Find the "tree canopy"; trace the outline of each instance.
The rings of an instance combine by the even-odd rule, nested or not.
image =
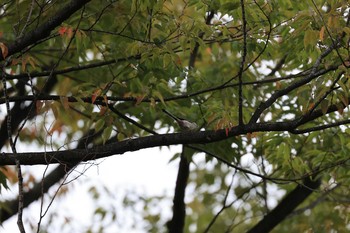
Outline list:
[[[304,1],[274,0],[121,0],[99,1],[81,0],[45,1],[23,0],[19,1],[3,1],[0,5],[1,118],[0,145],[2,149],[0,178],[2,188],[8,188],[10,181],[19,187],[18,196],[1,202],[1,223],[17,214],[19,230],[24,233],[22,214],[31,203],[45,195],[52,186],[71,174],[78,165],[99,159],[153,147],[183,145],[181,154],[169,155],[169,160],[180,163],[173,197],[172,218],[163,221],[160,213],[154,213],[145,207],[143,213],[138,213],[149,226],[149,232],[343,232],[349,229],[349,163],[350,143],[346,141],[350,133],[349,124],[350,6],[347,0],[310,0]],[[21,170],[24,166],[58,164],[40,180],[27,187]],[[163,109],[197,124],[199,129],[182,131],[173,119],[164,114]],[[154,199],[143,199],[145,206],[150,205]],[[192,184],[192,193],[186,193],[187,184]],[[284,193],[283,197],[276,195],[276,191]],[[133,204],[125,201],[125,208]],[[27,149],[34,145],[39,150]]]

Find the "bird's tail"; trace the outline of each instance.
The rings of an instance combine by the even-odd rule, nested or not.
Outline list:
[[[179,121],[180,119],[169,112],[167,110],[163,109],[162,110],[163,112],[176,121]]]

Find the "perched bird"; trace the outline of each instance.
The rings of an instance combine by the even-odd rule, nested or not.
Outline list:
[[[181,118],[175,116],[166,110],[164,109],[161,110],[168,115],[170,117],[176,121],[181,129],[181,130],[186,131],[192,131],[197,129],[198,127],[198,126],[195,122],[191,122]]]

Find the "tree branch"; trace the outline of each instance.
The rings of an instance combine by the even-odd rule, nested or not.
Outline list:
[[[301,134],[308,133],[316,131],[319,131],[331,128],[337,127],[341,125],[343,125],[350,124],[350,120],[348,119],[346,120],[344,120],[328,124],[312,127],[304,129],[297,129],[289,131],[290,133],[295,134]]]
[[[77,71],[87,70],[89,69],[101,67],[121,62],[127,61],[131,59],[138,59],[142,56],[139,55],[135,55],[137,56],[131,56],[126,58],[114,59],[107,60],[83,65],[74,66],[59,70],[39,72],[35,71],[31,73],[23,73],[14,75],[8,74],[6,72],[6,79],[9,80],[20,79],[38,77],[46,77],[50,75],[50,74],[53,75],[64,74]]]
[[[48,152],[30,152],[18,153],[15,155],[12,153],[4,153],[0,158],[0,165],[15,165],[15,159],[18,159],[22,165],[30,165],[41,164],[54,163],[74,163],[102,158],[131,151],[160,146],[165,146],[183,144],[193,144],[210,143],[228,139],[228,138],[249,133],[266,131],[285,132],[283,131],[294,132],[297,127],[325,115],[321,110],[315,110],[300,122],[299,118],[294,120],[283,122],[252,123],[242,126],[232,127],[228,133],[225,129],[219,130],[212,130],[193,132],[185,132],[170,134],[153,135],[134,139],[130,139],[102,146],[98,146],[87,150],[81,150],[77,149],[73,150],[54,151]],[[327,113],[330,113],[338,110],[337,105],[332,105],[328,108]]]
[[[185,196],[185,192],[190,171],[189,167],[190,163],[186,157],[185,152],[185,146],[183,146],[179,165],[177,178],[176,180],[175,193],[173,201],[173,218],[168,224],[169,233],[179,233],[183,232],[185,223],[186,210],[185,201],[184,203]]]
[[[323,70],[318,70],[322,60],[332,52],[338,44],[336,45],[332,45],[321,54],[315,62],[309,75],[305,78],[297,81],[283,89],[275,92],[266,101],[261,103],[256,110],[250,120],[250,123],[255,122],[258,120],[263,111],[270,107],[277,99],[306,84],[313,80],[316,77],[318,77],[320,72],[325,71],[322,69]],[[331,68],[335,70],[339,67],[338,66],[334,67]]]
[[[7,46],[8,48],[8,56],[12,55],[22,50],[28,46],[33,44],[40,40],[45,38],[50,35],[50,32],[66,20],[73,14],[81,8],[91,0],[73,0],[65,6],[59,12],[49,19],[43,24],[36,28],[36,29],[29,32],[21,38],[20,38],[13,43]],[[4,60],[4,58],[0,52],[0,61]]]
[[[153,99],[145,97],[142,101],[142,103],[154,101],[157,102],[166,102],[178,100],[196,96],[202,94],[227,88],[235,87],[239,85],[237,82],[233,84],[229,84],[224,87],[220,88],[217,87],[209,89],[205,89],[201,91],[193,93],[174,96],[172,97],[166,97],[162,100],[157,98]],[[17,102],[37,100],[59,100],[63,97],[68,99],[69,102],[78,102],[77,97],[71,96],[47,95],[42,94],[39,96],[28,95],[22,96],[9,96],[8,101],[11,102]],[[241,84],[245,86],[256,85],[260,85],[267,84],[284,80],[288,80],[303,77],[306,72],[302,72],[294,75],[289,75],[284,77],[274,78],[265,79],[257,81],[244,82]],[[107,100],[114,101],[137,102],[137,97],[129,97],[107,96]],[[19,74],[18,77],[22,81],[24,80],[21,78],[34,77],[39,77],[50,74],[50,72],[41,72],[39,73],[35,72],[31,74]],[[68,69],[54,71],[53,74],[62,74],[67,73],[72,71],[76,71],[81,70],[77,67],[67,68]],[[91,103],[91,97],[79,97],[82,101]],[[104,96],[100,96],[96,98],[95,103],[104,102]],[[0,98],[0,104],[4,104],[6,99]],[[13,76],[6,76],[11,78],[6,80],[11,80]],[[110,65],[106,63],[102,65]],[[94,68],[93,66],[89,68]]]
[[[306,178],[302,185],[298,185],[295,189],[285,196],[283,200],[269,213],[257,224],[253,228],[248,231],[248,233],[252,233],[269,232],[276,226],[282,222],[294,209],[304,201],[311,195],[313,191],[319,187],[321,183],[319,179],[317,180],[312,180],[312,178]]]
[[[194,132],[185,132],[170,134],[155,135],[132,139],[128,139],[123,141],[101,146],[97,146],[90,149],[80,149],[44,152],[26,152],[14,154],[12,153],[3,153],[0,159],[0,165],[14,165],[17,158],[22,165],[29,165],[55,163],[74,163],[102,158],[118,154],[122,154],[129,151],[134,151],[142,149],[160,146],[165,146],[183,144],[209,143],[228,139],[228,138],[248,133],[266,131],[289,131],[294,129],[296,125],[296,122],[293,121],[289,122],[267,123],[261,123],[246,125],[243,127],[233,127],[228,133],[225,129],[221,130],[213,130]]]

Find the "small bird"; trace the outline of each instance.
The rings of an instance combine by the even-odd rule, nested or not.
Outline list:
[[[191,122],[181,118],[175,116],[166,110],[164,109],[161,110],[177,122],[181,130],[186,131],[193,131],[197,129],[198,127],[198,126],[195,122]]]

